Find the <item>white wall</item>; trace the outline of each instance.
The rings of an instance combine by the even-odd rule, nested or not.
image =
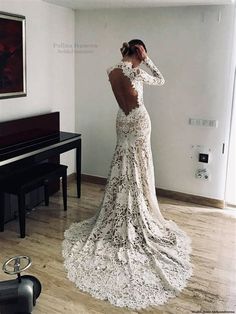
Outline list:
[[[233,6],[194,6],[192,7],[182,7],[145,9],[83,10],[76,12],[75,25],[75,34],[77,49],[75,58],[76,70],[76,130],[83,134],[83,173],[99,176],[107,176],[116,141],[115,136],[115,121],[117,106],[106,75],[106,68],[121,59],[119,49],[123,41],[127,41],[133,38],[139,38],[145,41],[150,56],[162,72],[166,80],[166,84],[162,87],[145,87],[144,99],[152,121],[152,145],[156,175],[156,185],[160,188],[218,199],[223,199],[226,173],[226,155],[222,155],[222,144],[226,142],[226,151],[229,130],[230,108],[231,101],[230,66],[232,42],[233,16]],[[195,179],[194,174],[197,164],[196,160],[192,159],[192,145],[201,145],[212,151],[212,160],[208,167],[211,173],[211,182],[206,182]],[[219,127],[214,129],[188,126],[188,117],[208,119],[215,119],[219,121]]]
[[[74,51],[66,51],[57,47],[62,43],[69,44],[74,44],[74,11],[47,3],[39,0],[1,0],[0,5],[0,11],[24,15],[26,18],[26,44],[27,78],[27,97],[16,98],[0,100],[0,121],[4,121],[54,111],[60,111],[61,125],[61,130],[70,132],[74,132],[75,127],[74,114],[75,110],[74,103]],[[69,166],[68,173],[74,172],[74,152],[69,152],[61,155],[61,162]]]

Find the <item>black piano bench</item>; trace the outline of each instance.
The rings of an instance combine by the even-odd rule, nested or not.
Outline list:
[[[8,193],[17,195],[18,199],[19,224],[20,226],[20,237],[23,238],[25,237],[25,215],[26,211],[25,204],[25,197],[26,193],[30,192],[35,189],[44,186],[45,201],[45,205],[48,207],[49,203],[48,182],[57,179],[62,178],[62,184],[63,200],[64,210],[67,211],[67,166],[59,164],[47,163],[41,163],[20,171],[8,176],[0,188],[0,231],[4,231],[4,193]]]

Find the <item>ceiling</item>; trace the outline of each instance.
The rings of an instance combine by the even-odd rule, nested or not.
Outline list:
[[[150,7],[167,6],[202,5],[223,5],[230,4],[234,3],[234,0],[43,0],[43,1],[62,6],[74,9],[88,9],[111,8],[135,8]]]

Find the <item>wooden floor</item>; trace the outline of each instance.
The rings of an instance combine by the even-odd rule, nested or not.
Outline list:
[[[33,264],[27,272],[39,278],[43,285],[43,289],[33,313],[38,314],[94,314],[102,313],[107,314],[144,313],[174,313],[178,314],[193,313],[236,313],[236,210],[223,210],[204,207],[163,198],[159,198],[160,208],[165,218],[174,220],[192,239],[193,249],[191,259],[193,266],[193,274],[187,286],[178,297],[171,299],[167,304],[157,307],[151,307],[145,310],[135,311],[124,308],[118,308],[105,301],[96,300],[89,295],[78,290],[67,278],[63,266],[63,259],[61,255],[61,246],[64,231],[72,222],[79,221],[93,215],[99,205],[103,195],[104,187],[99,185],[84,183],[82,187],[82,198],[77,200],[75,185],[72,181],[68,188],[68,210],[66,214],[63,210],[62,200],[60,192],[50,198],[50,207],[39,206],[27,215],[26,227],[26,239],[20,239],[18,233],[18,221],[13,221],[5,225],[5,233],[0,233],[0,261],[1,265],[7,258],[17,255],[28,255],[32,258]],[[0,280],[11,278],[1,271]]]

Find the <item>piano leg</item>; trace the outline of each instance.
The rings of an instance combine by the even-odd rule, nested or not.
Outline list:
[[[19,214],[20,230],[20,237],[23,238],[25,237],[25,210],[26,212],[25,203],[25,193],[19,193],[18,196],[18,206]]]
[[[49,206],[49,189],[48,182],[45,182],[44,185],[44,196],[45,206]]]
[[[68,210],[67,209],[67,174],[65,173],[66,174],[62,176],[62,185],[63,197],[64,211]]]
[[[77,197],[80,198],[81,194],[81,140],[79,141],[79,145],[76,149],[76,171],[77,187]]]
[[[5,198],[5,194],[0,191],[0,232],[3,232],[4,230],[4,225],[5,211],[5,207],[4,209],[5,205],[4,203]]]

